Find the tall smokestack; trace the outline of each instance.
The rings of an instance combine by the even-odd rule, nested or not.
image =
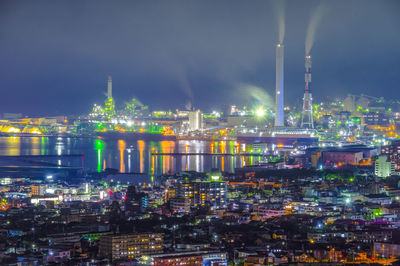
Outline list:
[[[284,46],[282,43],[278,43],[276,47],[276,87],[275,110],[275,127],[283,127],[284,125],[284,90]]]
[[[311,55],[307,54],[306,53],[305,60],[305,88],[303,100],[303,109],[302,114],[301,127],[304,128],[312,129],[313,128],[313,124],[312,103],[311,82]]]
[[[108,85],[107,94],[107,98],[110,99],[112,98],[112,77],[110,76],[108,76]]]

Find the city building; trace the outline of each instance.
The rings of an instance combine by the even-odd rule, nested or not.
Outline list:
[[[191,266],[200,265],[217,265],[221,266],[223,265],[227,265],[227,254],[223,252],[198,251],[191,251],[189,252],[185,252],[169,253],[154,255],[146,256],[142,256],[139,261],[140,265],[162,265],[166,266],[181,265],[193,265]]]
[[[188,199],[190,202],[190,206],[193,207],[208,206],[217,209],[226,208],[227,185],[225,181],[223,181],[219,175],[211,175],[209,180],[191,180],[188,178],[182,179],[178,184],[177,193],[179,199]],[[179,204],[181,206],[186,206],[186,203],[175,200],[175,204]]]
[[[378,157],[378,158],[375,162],[375,174],[376,176],[384,178],[392,175],[395,174],[395,168],[396,164],[395,163],[388,160],[388,156],[386,155],[382,155]]]
[[[355,165],[359,163],[364,157],[362,151],[355,151],[357,150],[351,151],[353,150],[344,151],[336,150],[338,151],[333,150],[331,151],[327,151],[323,152],[323,161],[325,162],[332,163],[340,165]]]
[[[379,112],[364,112],[363,115],[364,124],[367,125],[388,126],[390,124],[390,120],[388,116],[386,114]]]
[[[396,168],[399,168],[400,166],[400,141],[398,140],[396,140],[391,142],[391,144],[386,146],[382,146],[381,150],[381,154],[387,155],[388,156],[390,161],[394,162],[396,164]]]
[[[164,237],[163,234],[157,233],[146,233],[142,234],[137,234],[115,235],[109,235],[100,237],[99,244],[99,256],[104,258],[108,258],[113,261],[123,259],[132,259],[144,255],[157,254],[162,253],[163,249],[163,241]]]
[[[41,196],[45,195],[47,186],[43,184],[39,184],[41,185],[32,185],[32,189],[31,194],[37,196]]]
[[[125,207],[126,211],[134,213],[143,213],[149,205],[149,198],[147,194],[143,192],[140,192],[136,186],[134,185],[130,185],[127,190],[126,194]]]
[[[195,131],[202,130],[203,128],[203,115],[200,110],[195,110],[197,111],[190,111],[188,116],[189,118],[189,131]]]
[[[170,199],[170,208],[173,213],[189,213],[191,209],[191,201],[189,198],[185,198],[184,197],[180,198],[174,198]]]

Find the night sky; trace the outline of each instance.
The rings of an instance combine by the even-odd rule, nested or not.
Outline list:
[[[279,14],[285,14],[285,104],[297,104],[301,99],[304,86],[304,56],[306,33],[310,21],[318,15],[320,19],[316,29],[315,40],[311,53],[313,57],[313,99],[320,100],[327,96],[334,97],[360,93],[391,98],[400,98],[400,0],[383,0],[287,1],[283,9],[279,1],[253,0],[183,1],[29,1],[1,0],[0,5],[0,67],[1,83],[0,112],[20,112],[31,115],[87,114],[94,103],[103,103],[107,83],[106,76],[112,74],[114,95],[118,105],[134,96],[153,109],[182,109],[189,103],[206,111],[217,110],[225,103],[254,105],[257,101],[271,104],[268,94],[273,96],[275,83],[275,45],[278,41]]]

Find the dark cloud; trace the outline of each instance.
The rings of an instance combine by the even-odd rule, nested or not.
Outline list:
[[[2,1],[0,3],[0,88],[4,95],[0,99],[0,112],[23,112],[31,114],[51,114],[87,112],[93,103],[102,101],[106,85],[106,76],[112,73],[116,101],[122,103],[129,98],[137,97],[144,103],[156,108],[182,108],[189,102],[200,108],[210,109],[229,102],[241,104],[243,92],[236,92],[244,84],[263,89],[268,95],[274,92],[274,46],[278,39],[278,25],[276,1],[94,1]],[[313,60],[313,91],[317,99],[327,95],[334,96],[351,92],[396,97],[400,80],[400,65],[397,61],[400,56],[400,37],[398,33],[400,4],[395,0],[339,0],[327,2],[327,12],[321,17],[312,50]],[[286,1],[284,10],[286,30],[285,37],[285,95],[287,102],[294,103],[301,98],[304,83],[304,46],[307,26],[318,1]]]

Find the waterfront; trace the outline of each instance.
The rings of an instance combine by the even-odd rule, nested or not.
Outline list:
[[[102,140],[94,138],[45,137],[0,137],[0,156],[45,155],[83,155],[83,160],[63,157],[57,158],[55,163],[59,165],[68,166],[83,167],[99,171],[109,168],[117,169],[123,173],[131,172],[144,173],[153,173],[157,175],[182,171],[196,171],[200,172],[209,171],[213,168],[232,173],[236,167],[252,164],[261,158],[252,156],[191,155],[175,156],[171,155],[153,156],[152,153],[189,153],[236,154],[242,151],[249,151],[252,145],[240,144],[234,141],[205,141],[189,140],[167,141],[123,140],[125,139],[111,140]]]

